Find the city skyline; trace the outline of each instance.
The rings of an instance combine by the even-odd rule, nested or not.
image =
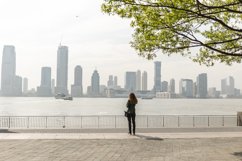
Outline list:
[[[241,89],[235,88],[235,81],[233,77],[229,76],[221,80],[221,92],[215,87],[208,87],[208,82],[207,73],[199,73],[194,81],[191,79],[180,79],[179,84],[179,92],[176,92],[175,87],[175,78],[170,79],[170,84],[165,80],[162,81],[161,76],[161,61],[154,61],[154,85],[152,89],[143,90],[147,87],[147,72],[144,71],[141,79],[141,72],[138,68],[137,72],[131,71],[125,71],[125,84],[123,87],[118,85],[118,77],[110,74],[106,85],[100,84],[100,77],[96,68],[94,71],[91,78],[91,86],[87,86],[87,92],[83,94],[82,67],[79,65],[76,66],[74,72],[74,83],[71,87],[71,89],[68,88],[68,46],[63,46],[60,44],[57,51],[57,68],[56,87],[55,82],[51,75],[51,67],[41,67],[41,80],[40,86],[29,91],[34,92],[36,96],[51,96],[62,93],[66,95],[70,94],[75,97],[89,96],[94,97],[115,97],[115,89],[116,91],[117,97],[123,97],[129,92],[138,92],[141,97],[146,96],[146,97],[153,93],[154,96],[161,98],[178,98],[182,97],[189,98],[212,98],[241,97],[240,90]],[[1,74],[2,76],[2,88],[1,94],[4,96],[22,96],[22,94],[28,94],[26,87],[28,83],[26,85],[26,79],[16,75],[16,57],[15,46],[4,46],[2,57],[3,57]],[[141,83],[142,85],[142,93],[141,90]],[[174,95],[176,93],[179,95]]]
[[[67,84],[68,80],[68,47],[69,46],[63,46],[59,45],[57,52],[57,64],[61,65],[57,70],[58,71],[59,70],[61,76],[64,80],[60,83],[64,84],[62,88],[65,90],[61,92],[57,90],[55,93],[60,93],[71,94],[72,90],[72,84],[70,88],[70,85],[68,85],[73,83],[71,82]],[[196,87],[193,87],[198,93],[197,97],[204,98],[207,93],[208,95],[208,90],[213,87],[215,86],[207,86],[209,78],[207,80],[207,73],[198,73],[198,74],[195,79],[188,78],[182,77],[184,78],[180,78],[180,80],[185,79],[190,79],[196,83],[197,81]],[[161,69],[163,68],[160,61],[155,61],[153,62],[154,66],[153,69],[154,75],[159,75],[153,78],[155,80],[157,80],[155,79],[161,80],[160,84],[166,83],[165,87],[160,87],[162,88],[164,92],[168,92],[168,87],[169,89],[170,84],[168,84],[167,80],[163,80],[162,77],[163,75]],[[141,89],[141,84],[143,82],[141,79],[141,73],[140,69],[135,70],[137,71],[123,71],[127,74],[128,73],[133,73],[134,77],[138,77],[138,79],[133,81],[135,82],[134,83],[131,91],[133,91]],[[8,57],[10,58],[7,59],[13,59],[15,64],[12,63],[12,66],[14,66],[15,71],[17,59],[16,61],[16,54],[15,47],[13,46],[6,45],[3,49],[3,57],[5,56],[6,58],[6,51],[14,51],[9,54],[14,53],[13,58]],[[79,89],[81,89],[81,93],[87,93],[88,89],[87,90],[88,86],[92,83],[82,85],[82,80],[83,76],[82,74],[82,70],[81,65],[78,65],[74,68],[78,67],[81,68],[81,69],[79,69],[81,73],[81,83]],[[220,89],[216,86],[215,85],[216,90],[221,90],[221,94],[224,94],[223,89],[223,79],[221,79]],[[27,77],[17,76],[15,73],[16,79],[16,81],[23,81],[22,79],[24,78],[29,80],[29,78]],[[206,87],[206,90],[204,90],[202,96],[200,96],[199,91],[204,87]],[[103,85],[108,86],[108,81],[112,75],[112,73],[109,73],[109,78],[107,78],[107,84],[101,84],[99,85]],[[50,74],[49,79],[50,79],[49,84],[51,84],[51,79],[54,80],[54,76]],[[202,78],[201,82],[207,83],[204,85],[200,85],[200,88],[199,86],[200,82],[199,84],[200,77]],[[126,84],[122,85],[118,84],[121,88],[127,89]],[[75,70],[74,74],[74,85],[76,80],[77,75]],[[154,81],[154,83],[153,88],[147,88],[147,90],[153,90],[155,85],[156,81]],[[180,93],[180,89],[175,88],[175,93]],[[233,79],[233,88],[236,88],[234,78]],[[37,86],[33,88],[37,91],[40,86]],[[148,78],[146,83],[151,81],[152,79],[150,78]],[[115,76],[116,81],[118,82],[119,77]],[[41,75],[41,81],[42,83],[43,76],[43,72]],[[57,85],[58,83],[58,78],[57,76],[56,83]],[[52,71],[51,67],[47,67],[49,68],[48,70]],[[100,80],[104,79],[100,75]],[[4,66],[4,60],[1,65]],[[23,83],[21,88],[25,87]],[[48,68],[46,67],[41,67],[41,69],[46,68]],[[140,87],[137,87],[137,83],[139,84]],[[205,76],[205,80],[201,76]],[[178,84],[179,88],[180,88],[180,83]],[[225,76],[227,77],[231,77],[230,74],[229,76]],[[63,68],[61,71],[59,68]],[[65,93],[66,90],[69,93]],[[63,71],[63,70],[67,72],[60,72]],[[126,80],[125,83],[127,80],[127,76],[126,76]],[[3,72],[2,70],[2,76],[3,74],[4,70]],[[152,72],[148,74],[149,76]],[[175,84],[179,81],[174,81],[176,82]],[[13,87],[16,88],[20,88],[18,87]],[[161,79],[159,78],[161,75]],[[81,95],[83,94],[79,94],[77,95]],[[31,88],[28,89],[31,90]],[[25,93],[24,90],[23,93]],[[158,73],[161,72],[160,74]],[[170,78],[173,79],[175,78]],[[84,90],[83,88],[84,85]],[[86,90],[85,88],[86,85]],[[231,94],[231,89],[230,92]]]
[[[17,63],[16,66],[16,75],[28,78],[29,89],[36,88],[39,84],[41,67],[48,66],[52,68],[52,78],[56,79],[56,52],[59,42],[69,47],[68,87],[69,91],[74,81],[74,75],[73,71],[76,65],[81,65],[83,69],[83,87],[84,93],[90,84],[90,78],[94,69],[98,70],[101,78],[99,84],[105,84],[110,74],[118,76],[119,85],[123,86],[125,78],[125,71],[147,71],[148,75],[148,89],[153,88],[153,80],[154,76],[153,69],[153,61],[162,61],[162,69],[161,67],[162,76],[161,81],[168,81],[173,78],[176,80],[176,84],[177,88],[181,78],[196,79],[198,73],[207,73],[208,79],[208,87],[212,87],[221,88],[220,83],[221,79],[232,75],[235,79],[235,87],[242,90],[242,76],[241,74],[242,64],[235,64],[228,66],[218,63],[213,67],[200,66],[199,64],[193,62],[189,59],[179,55],[170,57],[166,56],[162,56],[162,52],[157,52],[157,58],[150,61],[138,56],[136,52],[130,46],[131,36],[134,30],[129,26],[130,21],[116,16],[109,16],[101,12],[100,6],[103,1],[97,0],[81,2],[77,0],[71,0],[67,2],[53,0],[53,1],[42,0],[41,2],[8,0],[2,0],[0,8],[1,27],[0,34],[0,51],[6,45],[10,44],[15,46]],[[191,50],[195,54],[197,50]],[[0,57],[0,62],[2,62],[2,57]],[[56,7],[57,2],[59,7]],[[55,12],[52,11],[55,7]]]

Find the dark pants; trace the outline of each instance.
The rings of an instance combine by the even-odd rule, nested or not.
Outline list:
[[[127,118],[128,120],[129,132],[131,135],[131,121],[132,119],[133,129],[133,134],[135,134],[135,127],[136,129],[135,118],[136,114],[135,113],[132,113],[128,114]]]

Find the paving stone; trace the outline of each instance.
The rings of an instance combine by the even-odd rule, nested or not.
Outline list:
[[[109,140],[105,139],[93,140],[41,140],[0,140],[0,160],[3,161],[83,161],[137,161],[203,161],[235,161],[242,160],[242,138],[206,138],[202,139],[170,139],[156,140],[134,139],[127,139]]]

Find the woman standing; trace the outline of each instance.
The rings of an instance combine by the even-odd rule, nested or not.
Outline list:
[[[133,129],[133,135],[135,135],[135,127],[136,129],[135,118],[136,115],[135,110],[135,106],[138,102],[136,97],[134,93],[130,93],[129,98],[129,99],[126,106],[127,106],[128,110],[127,111],[128,115],[127,116],[129,128],[129,133],[131,136],[131,121],[132,119]]]

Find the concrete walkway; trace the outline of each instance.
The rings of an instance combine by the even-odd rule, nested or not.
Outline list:
[[[0,140],[0,160],[3,161],[237,161],[242,160],[242,138],[204,138],[202,139],[152,139],[148,140],[144,139],[112,139],[90,140],[83,139],[75,140],[70,139],[70,140],[63,139],[59,140],[34,140],[30,139],[24,140]]]
[[[40,130],[20,130],[14,129],[0,130],[0,161],[242,161],[242,133],[241,128],[214,128],[202,129],[160,129],[165,131],[159,133],[159,129],[146,131],[139,128],[136,136],[131,136],[126,133],[126,129],[118,129],[121,131],[113,131],[113,129],[82,129],[82,133],[72,129],[62,130],[64,129]]]
[[[155,139],[176,138],[191,138],[189,139],[198,138],[236,138],[242,137],[242,132],[202,132],[198,133],[138,133],[134,136],[123,133],[82,133],[84,134],[76,133],[1,133],[0,136],[0,140],[13,139],[119,139],[117,140],[124,139]]]
[[[223,127],[221,128],[172,128],[150,129],[137,129],[137,136],[131,136],[127,134],[127,129],[4,129],[0,130],[0,139],[129,139],[152,138],[205,138],[238,137],[242,137],[242,127]]]

